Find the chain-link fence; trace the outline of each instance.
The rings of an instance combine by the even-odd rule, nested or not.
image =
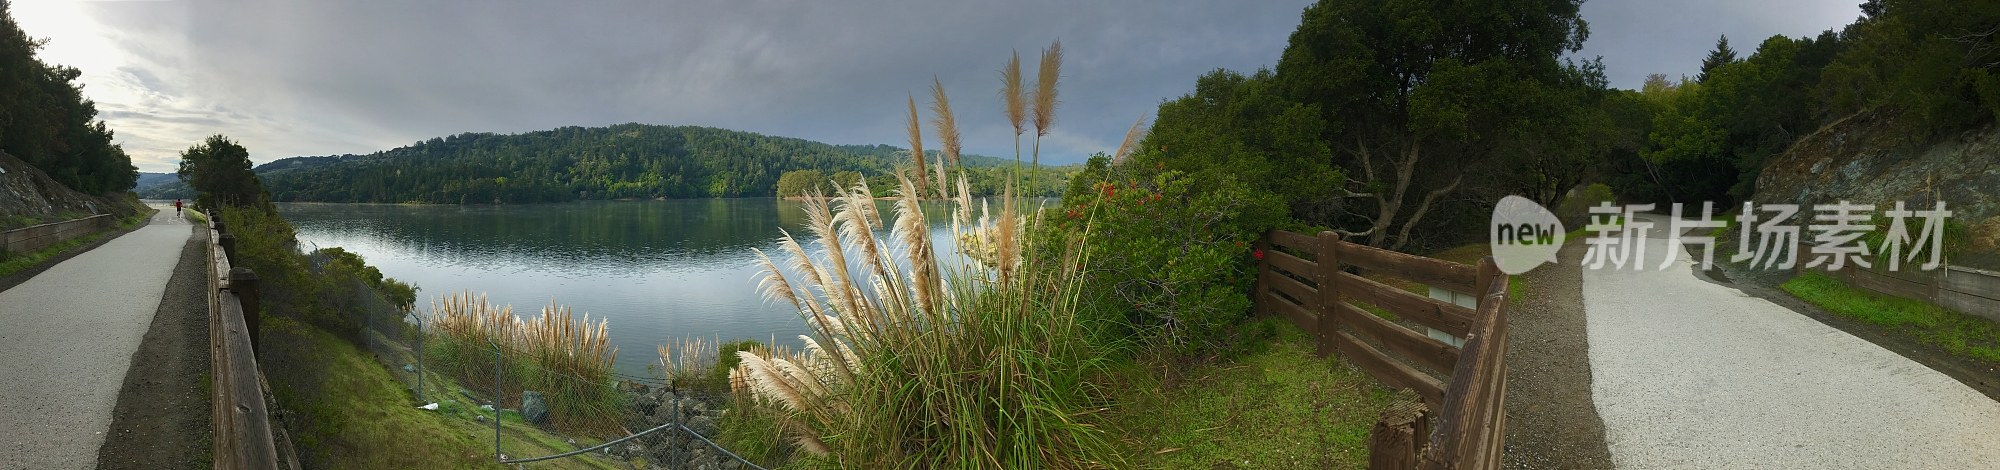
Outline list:
[[[674,383],[660,369],[646,375],[633,375],[613,370],[616,353],[609,345],[605,325],[576,321],[565,308],[549,306],[534,320],[524,320],[507,307],[494,307],[475,295],[463,294],[438,298],[421,321],[388,316],[396,326],[370,328],[376,354],[414,373],[410,385],[426,389],[426,406],[484,429],[479,438],[491,442],[496,460],[538,468],[662,468],[721,469],[762,468],[737,457],[714,442],[722,419],[733,399],[727,380]],[[715,350],[706,352],[712,369]]]

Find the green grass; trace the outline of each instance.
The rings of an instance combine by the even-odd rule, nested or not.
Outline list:
[[[311,466],[330,468],[414,468],[430,469],[503,468],[493,457],[493,411],[484,411],[461,396],[432,396],[441,405],[438,411],[419,410],[410,391],[373,357],[328,332],[280,318],[266,318],[275,324],[265,330],[289,341],[284,352],[274,348],[270,353],[309,358],[312,367],[324,368],[315,374],[273,374],[289,380],[317,376],[316,384],[295,384],[273,378],[279,401],[301,416],[293,435],[295,445]],[[502,433],[510,458],[556,454],[603,441],[578,439],[578,446],[570,446],[565,439],[523,422],[518,412],[503,409]],[[592,454],[536,464],[536,468],[573,468],[611,469],[624,467]],[[458,390],[457,385],[439,375],[427,374],[427,390]]]
[[[39,265],[48,260],[101,239],[115,231],[131,227],[145,221],[152,214],[142,213],[124,219],[114,228],[78,237],[55,244],[33,252],[23,254],[11,253],[0,250],[0,276],[6,276]]]
[[[2000,365],[2000,325],[1988,320],[1963,314],[1921,301],[1875,293],[1855,288],[1822,273],[1808,272],[1782,284],[1781,288],[1795,296],[1835,314],[1890,329],[1893,333],[1909,336],[1923,342],[1940,346],[1954,354],[1973,358]]]
[[[1119,384],[1113,388],[1120,402],[1108,409],[1104,425],[1118,438],[1116,444],[1137,468],[1361,468],[1367,464],[1367,440],[1382,411],[1403,392],[1393,392],[1337,357],[1314,358],[1314,346],[1303,331],[1276,319],[1263,319],[1276,334],[1266,348],[1223,362],[1186,368],[1173,364],[1133,363],[1117,373]],[[1161,376],[1171,369],[1181,377],[1171,384]]]

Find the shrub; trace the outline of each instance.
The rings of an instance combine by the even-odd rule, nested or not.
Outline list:
[[[1085,227],[1096,231],[1083,241],[1092,255],[1085,265],[1086,314],[1092,321],[1123,326],[1110,332],[1112,341],[1125,334],[1134,334],[1186,352],[1226,348],[1225,333],[1251,310],[1248,292],[1255,275],[1254,243],[1264,232],[1286,221],[1284,204],[1275,194],[1255,189],[1227,174],[1188,175],[1178,171],[1143,168],[1134,163],[1114,164],[1099,156],[1074,181],[1064,199],[1055,233],[1077,233]]]
[[[1582,227],[1584,222],[1588,220],[1588,211],[1590,207],[1598,205],[1602,202],[1617,203],[1617,197],[1613,192],[1610,187],[1602,183],[1593,183],[1566,197],[1555,207],[1555,212],[1564,225],[1573,229]],[[1691,211],[1699,211],[1699,204],[1695,204]],[[1726,210],[1726,207],[1719,207],[1718,210]]]

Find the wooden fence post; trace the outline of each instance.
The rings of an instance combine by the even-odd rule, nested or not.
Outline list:
[[[1472,293],[1475,297],[1478,306],[1483,306],[1486,301],[1486,296],[1497,276],[1506,275],[1499,271],[1493,257],[1488,256],[1480,259],[1477,269],[1477,276],[1475,284],[1476,292]],[[1478,311],[1477,305],[1474,312]]]
[[[1268,315],[1273,313],[1268,304],[1269,288],[1263,281],[1263,277],[1269,270],[1269,261],[1264,258],[1260,258],[1257,263],[1257,269],[1253,282],[1251,293],[1253,304],[1254,314]],[[1267,233],[1254,243],[1253,248],[1257,253],[1264,253],[1266,258],[1270,255],[1273,247],[1269,240],[1271,236]]]
[[[221,233],[217,239],[217,245],[221,247],[224,253],[225,257],[229,262],[231,266],[235,266],[239,264],[236,246],[236,239],[235,235],[228,233]]]
[[[1317,269],[1314,275],[1319,297],[1315,311],[1317,315],[1317,354],[1323,358],[1336,352],[1335,339],[1339,331],[1338,315],[1335,310],[1341,301],[1335,279],[1340,271],[1337,252],[1342,239],[1338,233],[1330,231],[1319,232],[1319,245],[1316,256]]]
[[[250,340],[253,356],[259,351],[261,305],[259,278],[250,268],[232,267],[229,273],[229,289],[236,294],[241,303],[248,337]]]

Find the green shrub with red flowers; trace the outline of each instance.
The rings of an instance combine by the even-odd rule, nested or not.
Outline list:
[[[1259,235],[1288,221],[1283,199],[1219,170],[1191,174],[1130,160],[1115,165],[1102,155],[1092,158],[1084,170],[1071,178],[1061,206],[1044,215],[1054,229],[1089,235],[1082,238],[1090,254],[1084,264],[1086,313],[1103,322],[1102,330],[1119,338],[1133,337],[1186,352],[1229,348],[1227,331],[1250,313],[1249,289],[1256,264],[1252,248]]]

